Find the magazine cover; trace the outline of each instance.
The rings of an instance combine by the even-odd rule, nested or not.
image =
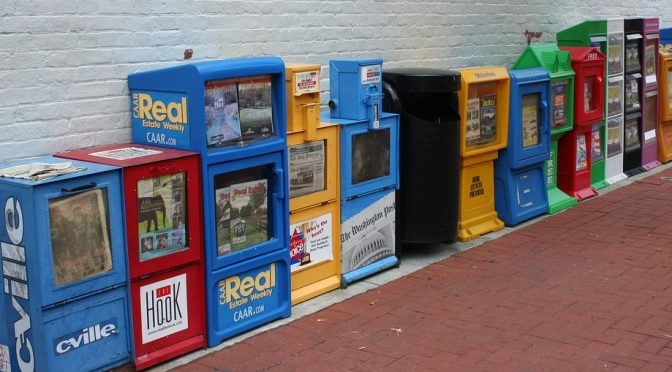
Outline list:
[[[592,129],[591,154],[592,152],[591,162],[595,162],[603,159],[603,154],[601,144],[600,125],[594,125]]]
[[[626,110],[632,110],[639,109],[640,107],[639,92],[637,80],[636,78],[628,78],[625,87],[625,102]]]
[[[610,158],[621,153],[621,128],[619,119],[614,120],[610,119],[607,126],[607,157]]]
[[[567,96],[566,92],[567,86],[567,81],[558,81],[553,83],[552,87],[553,99],[553,114],[552,127],[559,127],[566,124],[566,104]]]
[[[215,190],[215,197],[216,205],[215,212],[217,248],[217,255],[220,256],[230,253],[231,251],[230,219],[231,215],[230,188],[228,187]]]
[[[289,147],[289,182],[290,198],[304,195],[324,190],[325,186],[325,170],[326,166],[325,151],[325,140],[320,140]]]
[[[54,285],[58,286],[88,278],[108,271],[112,269],[111,247],[108,232],[108,212],[105,202],[106,195],[102,189],[97,189],[70,196],[49,200],[49,216],[54,279]]]
[[[268,196],[267,183],[266,179],[231,185],[230,190],[230,197],[231,209],[230,218],[231,240],[231,251],[235,252],[263,242],[268,240],[268,221],[267,200]]]
[[[480,98],[480,139],[479,144],[486,144],[496,140],[496,99],[496,94],[487,95]]]
[[[640,142],[640,137],[638,127],[638,119],[630,119],[625,121],[625,151],[627,152],[639,149],[641,147]]]
[[[205,111],[206,141],[208,147],[214,147],[223,145],[241,138],[241,127],[239,115],[237,85],[235,81],[220,80],[207,82],[205,88]]]
[[[330,213],[309,220],[290,225],[290,263],[292,272],[304,268],[326,261],[333,260],[332,214]]]
[[[628,42],[626,48],[626,59],[625,57],[626,69],[629,71],[635,71],[640,70],[641,66],[640,65],[638,42],[634,41],[635,42]]]
[[[263,76],[238,82],[238,100],[240,112],[240,127],[243,140],[251,140],[266,137],[272,135],[274,131],[272,117],[272,85],[270,76]]]
[[[623,42],[623,38],[621,34],[609,34],[608,37],[608,65],[607,67],[609,75],[622,72],[622,62],[621,57],[623,54],[622,48]]]
[[[587,155],[586,140],[586,135],[579,135],[577,138],[577,142],[576,147],[577,145],[576,160],[576,171],[580,171],[586,169],[588,165],[587,161],[588,159]]]
[[[621,80],[614,82],[609,82],[608,87],[608,113],[610,116],[618,114],[622,112],[621,101],[621,86],[620,84]]]
[[[647,76],[652,75],[656,76],[656,61],[655,44],[650,44],[646,46],[645,56],[645,72]]]
[[[186,216],[186,195],[185,191],[186,185],[186,174],[183,172],[174,174],[139,180],[137,184],[137,194],[139,253],[140,261],[143,261],[163,256],[186,248],[187,235],[185,222]]]
[[[469,146],[477,145],[479,143],[480,135],[480,102],[479,98],[474,98],[472,99],[468,99],[467,104],[466,132],[466,145]]]
[[[522,115],[523,147],[528,147],[536,145],[539,143],[539,137],[538,133],[539,127],[539,94],[533,94],[531,95],[526,95],[522,97]]]

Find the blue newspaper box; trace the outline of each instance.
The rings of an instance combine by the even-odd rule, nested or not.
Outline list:
[[[549,100],[550,90],[550,80],[547,71],[541,67],[509,71],[511,85],[509,119],[508,146],[500,151],[499,156],[495,161],[495,206],[499,216],[505,224],[510,226],[548,212],[548,199],[544,169],[544,163],[550,156]]]
[[[254,315],[236,317],[235,322],[222,322],[222,312],[233,309],[229,303],[220,301],[220,284],[228,278],[249,274],[249,266],[260,267],[266,264],[268,255],[278,254],[274,272],[278,283],[289,277],[289,208],[288,201],[285,80],[285,63],[279,57],[260,57],[194,63],[128,75],[131,94],[133,142],[197,151],[201,154],[207,324],[209,346],[214,346],[227,338],[278,318],[290,316],[290,289],[283,284],[272,291],[279,300],[261,306],[259,294],[246,295],[246,305],[252,307]],[[241,293],[249,292],[246,280]]]
[[[330,81],[331,99],[329,103],[331,118],[359,120],[368,120],[370,127],[376,129],[379,124],[379,118],[382,113],[382,59],[355,59],[351,60],[330,60]]]
[[[345,287],[352,282],[398,264],[395,234],[395,192],[399,184],[399,115],[380,112],[382,85],[382,59],[367,59],[363,60],[330,60],[331,99],[329,115],[323,113],[321,121],[340,125],[341,223],[341,286]]]
[[[130,361],[130,336],[128,314],[127,266],[125,257],[120,170],[115,167],[72,160],[72,165],[84,168],[79,171],[37,181],[12,178],[0,178],[0,200],[4,206],[0,235],[2,262],[0,269],[4,283],[0,301],[0,371],[28,371],[103,370]],[[47,157],[3,166],[3,170],[14,166],[38,163],[63,163],[67,160]]]

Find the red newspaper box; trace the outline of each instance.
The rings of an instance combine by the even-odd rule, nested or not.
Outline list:
[[[572,61],[572,66],[575,72],[575,88],[574,129],[562,138],[559,142],[559,154],[563,154],[558,158],[558,187],[566,193],[580,201],[598,194],[591,186],[590,172],[593,159],[601,159],[605,155],[601,153],[599,131],[593,131],[593,126],[599,126],[604,118],[604,82],[605,56],[595,47],[562,47],[559,49],[569,51]],[[596,132],[598,137],[594,139]]]
[[[199,157],[197,153],[135,144],[119,144],[56,154],[60,157],[123,167],[124,215],[126,230],[127,257],[129,265],[131,307],[130,311],[133,324],[134,360],[137,369],[144,369],[194,350],[205,347],[205,304],[202,231],[202,205]]]

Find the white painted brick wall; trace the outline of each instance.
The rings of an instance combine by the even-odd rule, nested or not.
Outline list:
[[[378,57],[385,59],[385,67],[406,67],[415,66],[451,68],[492,64],[510,66],[525,46],[524,30],[544,32],[540,42],[553,42],[557,31],[589,18],[659,16],[663,27],[672,27],[672,0],[487,0],[352,0],[348,1],[280,0],[233,1],[227,0],[149,0],[140,2],[131,0],[0,0],[0,162],[51,154],[60,151],[130,141],[129,99],[126,78],[129,73],[183,63],[183,51],[188,48],[194,49],[193,61],[262,55],[279,55],[289,62],[317,63],[323,66],[323,87],[328,87],[328,61],[333,58]]]

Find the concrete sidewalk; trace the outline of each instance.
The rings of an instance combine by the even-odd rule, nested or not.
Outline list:
[[[532,370],[623,370],[672,371],[672,168],[667,165],[614,187],[560,214],[538,219],[521,227],[487,235],[474,242],[405,249],[400,267],[294,307],[292,317],[227,341],[216,348],[198,352],[160,366],[154,370],[202,371],[385,370]]]

